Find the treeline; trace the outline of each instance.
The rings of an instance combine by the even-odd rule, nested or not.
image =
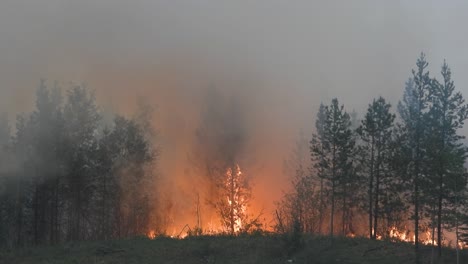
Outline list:
[[[421,239],[421,232],[430,233],[431,244],[439,246],[439,256],[444,238],[443,230],[454,230],[458,239],[464,240],[463,230],[467,223],[467,174],[464,167],[467,151],[460,130],[468,116],[468,109],[462,96],[455,88],[448,65],[444,62],[439,77],[435,78],[428,73],[425,55],[421,54],[405,87],[403,97],[398,104],[396,116],[390,104],[381,96],[370,103],[362,120],[357,120],[356,114],[349,114],[336,98],[328,105],[321,104],[316,118],[315,132],[309,140],[301,137],[287,165],[294,170],[293,189],[279,202],[276,214],[278,232],[302,232],[334,235],[363,235],[373,239],[380,237],[389,237],[391,229],[403,230],[410,228],[414,234],[416,253]],[[412,228],[405,226],[412,221]]]
[[[27,114],[22,114],[17,117],[15,130],[11,128],[5,114],[0,120],[0,247],[9,247],[39,244],[53,244],[65,241],[117,238],[145,234],[152,223],[155,203],[153,185],[155,175],[152,169],[157,160],[157,152],[151,143],[151,131],[148,118],[148,108],[141,107],[141,111],[132,118],[116,115],[113,121],[106,122],[96,102],[92,91],[83,86],[73,86],[64,93],[56,85],[49,89],[43,80],[37,90],[35,110]]]

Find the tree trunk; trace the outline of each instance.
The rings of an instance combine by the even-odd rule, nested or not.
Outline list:
[[[442,227],[441,223],[442,217],[442,212],[443,188],[443,184],[442,175],[441,173],[439,180],[439,189],[438,202],[437,221],[437,240],[438,254],[439,258],[441,257],[442,253],[441,241],[442,239]]]
[[[436,211],[435,213],[436,207],[436,206],[434,203],[431,208],[431,220],[432,224],[431,225],[432,229],[431,236],[431,264],[434,263],[434,252],[435,234],[435,230],[436,226],[435,221],[435,217]]]
[[[235,189],[234,175],[236,172],[234,169],[234,167],[232,167],[231,172],[230,190],[230,230],[231,234],[234,234],[235,232],[235,207],[234,209],[235,204],[234,203]]]
[[[379,185],[380,183],[379,174],[377,171],[376,176],[376,180],[375,195],[374,214],[374,239],[376,239],[377,235],[378,227],[379,201]]]
[[[323,216],[323,203],[324,205],[323,198],[323,178],[320,178],[320,192],[319,197],[320,195],[319,214],[318,232],[320,234],[322,234]]]
[[[34,217],[33,221],[34,239],[34,244],[37,245],[39,244],[39,188],[36,182],[34,193],[33,204]]]
[[[334,230],[333,231],[334,222],[334,218],[335,200],[335,182],[336,181],[332,180],[332,187],[331,204],[330,221],[330,237],[333,238]]]
[[[346,234],[346,194],[346,187],[344,187],[343,196],[342,214],[342,236],[345,236]]]
[[[330,222],[330,237],[333,238],[333,237],[334,231],[333,233],[334,225],[334,220],[335,200],[335,189],[336,185],[335,181],[336,173],[336,147],[334,144],[333,148],[332,157],[332,186],[331,203]]]
[[[55,228],[55,207],[56,209],[55,202],[55,191],[56,193],[55,184],[55,180],[51,185],[51,198],[49,212],[50,217],[49,226],[50,231],[49,234],[49,240],[51,244],[54,244]]]
[[[419,262],[419,184],[418,180],[419,176],[419,162],[417,161],[415,165],[414,192],[414,215],[415,219],[414,219],[415,245],[415,253],[416,259],[415,257],[416,264],[420,263]]]
[[[459,231],[458,214],[458,198],[456,194],[455,199],[455,224],[456,228],[455,232],[456,236],[456,259],[457,259],[456,263],[459,264]]]
[[[369,185],[369,189],[368,193],[369,199],[369,206],[368,210],[369,216],[369,236],[371,239],[375,239],[375,232],[373,228],[373,189],[374,169],[374,137],[372,137],[371,150],[371,162],[370,166]]]
[[[18,247],[22,245],[22,238],[23,218],[23,198],[22,187],[21,185],[22,183],[20,179],[18,179],[17,185],[17,189],[16,196],[17,194],[16,200],[16,204],[15,208],[16,214],[15,213],[16,221],[16,244]]]
[[[375,198],[374,209],[374,238],[375,240],[377,236],[378,226],[379,206],[379,195],[380,189],[379,191],[380,185],[380,150],[378,149],[377,157],[376,172],[375,177],[376,175],[376,182],[374,200]]]
[[[446,108],[444,105],[444,112],[442,135],[442,144],[441,151],[439,154],[439,184],[438,207],[438,213],[437,217],[438,219],[437,223],[438,227],[437,226],[438,232],[438,241],[437,245],[438,249],[438,255],[440,260],[442,253],[442,208],[444,189],[443,190],[444,172],[444,160],[443,156],[445,152],[445,136],[446,138],[445,131],[445,116]]]

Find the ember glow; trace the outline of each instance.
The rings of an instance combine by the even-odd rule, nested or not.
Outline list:
[[[226,197],[229,207],[229,222],[231,226],[231,230],[236,234],[240,232],[243,228],[243,219],[246,214],[247,207],[242,192],[241,182],[242,172],[238,164],[237,166],[236,164],[234,172],[230,167],[226,172],[226,178],[225,183],[226,187],[229,191],[230,195]]]
[[[226,169],[222,176],[221,184],[218,191],[219,199],[213,198],[214,204],[203,204],[198,196],[194,207],[196,216],[195,219],[187,219],[183,218],[182,221],[187,221],[183,226],[178,225],[174,222],[170,223],[168,229],[171,230],[169,233],[165,232],[159,233],[153,229],[147,232],[146,237],[153,239],[160,235],[167,236],[178,239],[182,239],[190,235],[205,235],[232,234],[236,235],[242,232],[249,232],[249,218],[248,211],[250,199],[250,190],[247,185],[245,176],[238,163]],[[211,216],[209,221],[203,222],[202,214]],[[196,218],[196,223],[190,225]]]
[[[154,230],[150,230],[147,234],[147,237],[150,239],[155,239],[156,237],[156,232]]]
[[[415,242],[415,235],[409,229],[405,228],[399,228],[395,226],[391,226],[386,232],[385,234],[377,234],[375,239],[380,240],[387,238],[391,240],[391,241],[395,241],[413,243]],[[428,229],[420,234],[420,243],[424,245],[428,245],[437,246],[436,238],[432,239],[432,235],[430,229]],[[442,244],[445,245],[447,244],[447,241],[444,239]],[[353,236],[347,236],[350,237],[355,237]]]
[[[409,235],[410,231],[408,230],[399,230],[397,227],[393,226],[392,226],[389,231],[389,235],[390,239],[407,242],[414,242],[414,235],[411,240]]]

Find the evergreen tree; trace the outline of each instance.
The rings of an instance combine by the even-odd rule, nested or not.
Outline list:
[[[63,184],[62,179],[64,163],[61,158],[63,154],[63,127],[64,125],[60,89],[56,86],[52,89],[48,89],[43,79],[36,93],[36,111],[33,112],[30,119],[32,132],[34,136],[31,143],[32,150],[35,156],[33,164],[35,172],[34,179],[33,204],[34,218],[34,240],[36,244],[42,243],[45,241],[52,243],[58,242],[60,230],[59,231],[60,202],[60,186]]]
[[[117,231],[117,216],[116,212],[118,199],[117,198],[120,192],[118,178],[114,173],[114,164],[116,160],[115,156],[118,155],[116,144],[121,142],[114,142],[114,137],[112,137],[112,130],[106,127],[104,128],[102,137],[99,142],[97,157],[97,176],[95,180],[96,189],[93,197],[95,204],[94,203],[95,220],[96,224],[94,233],[97,239],[105,240],[118,237]]]
[[[45,81],[41,81],[40,85],[36,91],[36,108],[32,113],[18,115],[15,134],[11,139],[7,120],[2,116],[0,122],[0,246],[21,246],[35,244],[59,243],[64,240],[105,239],[122,236],[144,235],[150,229],[151,215],[154,209],[154,189],[153,164],[155,156],[150,139],[154,140],[154,134],[149,134],[148,115],[139,115],[134,119],[117,117],[112,128],[99,133],[99,127],[103,127],[92,92],[84,87],[74,87],[68,90],[67,100],[63,104],[60,89],[56,86],[51,89],[47,87]]]
[[[421,184],[424,170],[423,170],[425,158],[425,142],[427,131],[425,124],[425,117],[428,110],[428,96],[432,81],[429,76],[429,72],[427,71],[428,63],[423,52],[416,61],[416,70],[412,70],[412,81],[407,83],[403,98],[398,107],[400,115],[406,136],[407,141],[404,147],[410,148],[406,153],[410,154],[406,158],[408,171],[410,171],[410,180],[413,188],[412,193],[414,212],[414,224],[415,242],[416,262],[419,262],[419,234],[421,206],[420,204]]]
[[[363,143],[361,147],[361,152],[364,156],[363,161],[366,168],[368,183],[368,193],[369,237],[375,239],[378,231],[379,207],[380,203],[383,179],[386,175],[389,168],[390,148],[390,142],[395,115],[390,112],[390,104],[386,103],[385,98],[379,97],[378,100],[374,99],[372,104],[369,105],[366,115],[357,131]]]
[[[10,127],[8,122],[7,113],[0,113],[0,248],[8,244],[8,240],[9,236],[7,227],[10,226],[11,202],[7,193],[7,188],[11,180],[10,177],[11,172],[9,169],[11,161],[12,163],[11,154],[11,142]]]
[[[67,102],[64,108],[65,128],[66,137],[65,139],[67,152],[65,156],[67,165],[67,185],[66,192],[68,195],[68,229],[67,234],[69,240],[80,240],[89,235],[85,232],[86,220],[85,215],[87,215],[90,204],[94,186],[92,184],[92,177],[96,171],[94,159],[97,153],[97,140],[96,138],[100,117],[93,93],[83,86],[75,86],[68,91],[68,95]]]
[[[321,107],[324,114],[325,121],[319,124],[324,126],[319,128],[323,130],[323,134],[319,136],[319,129],[313,137],[311,144],[311,156],[319,175],[324,178],[330,193],[330,237],[333,237],[334,233],[336,202],[338,197],[342,197],[342,211],[344,219],[348,209],[348,204],[347,199],[350,193],[349,184],[352,180],[353,173],[351,156],[354,149],[354,140],[351,128],[350,116],[344,110],[344,106],[340,106],[338,100],[335,98],[328,107]],[[343,220],[343,227],[342,232],[345,233],[345,224]]]
[[[316,131],[312,136],[310,143],[311,160],[313,164],[311,168],[311,174],[315,174],[319,179],[319,215],[318,232],[322,234],[323,221],[326,207],[325,198],[325,192],[324,179],[326,178],[327,172],[326,154],[325,152],[328,147],[328,143],[325,137],[327,123],[328,107],[321,103],[316,117],[315,127]]]
[[[438,255],[441,256],[442,238],[442,229],[444,221],[442,218],[444,204],[447,200],[446,198],[466,187],[461,184],[450,184],[454,182],[463,182],[463,167],[467,151],[466,147],[460,142],[464,137],[457,133],[459,129],[463,127],[464,122],[468,116],[468,109],[460,92],[456,92],[454,83],[451,78],[451,70],[444,61],[441,72],[443,79],[441,83],[434,79],[429,92],[430,109],[427,116],[429,143],[427,151],[431,171],[430,186],[438,186],[429,191],[436,194],[437,208],[437,237]]]

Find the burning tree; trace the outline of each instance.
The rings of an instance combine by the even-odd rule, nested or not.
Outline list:
[[[220,197],[215,206],[220,215],[223,226],[231,235],[245,230],[246,224],[248,220],[247,209],[249,201],[251,197],[251,191],[249,187],[247,179],[242,172],[238,164],[227,169],[225,174],[225,178],[219,187],[220,191]]]
[[[197,181],[201,183],[201,188],[197,188],[197,197],[202,197],[220,220],[221,228],[213,227],[210,221],[209,232],[217,232],[221,229],[231,234],[248,231],[253,227],[259,226],[256,219],[249,219],[247,212],[248,206],[251,199],[251,190],[249,184],[249,178],[241,171],[240,164],[246,137],[245,106],[236,95],[228,98],[212,86],[207,92],[200,119],[200,124],[196,132],[196,143],[192,157],[194,168],[199,176]],[[199,205],[197,202],[197,228],[201,228],[201,220],[212,220],[209,212],[200,217],[199,210]]]

